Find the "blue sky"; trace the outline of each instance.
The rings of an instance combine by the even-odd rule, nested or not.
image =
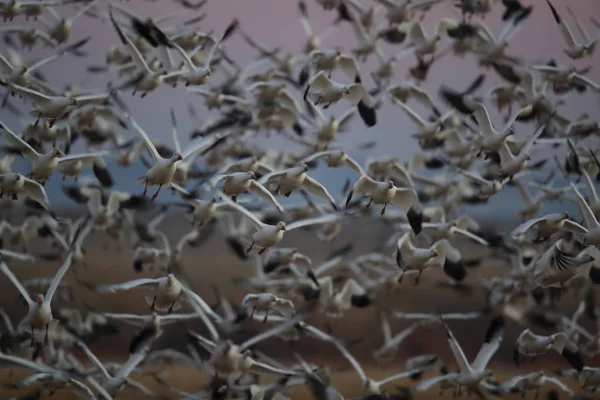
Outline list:
[[[298,52],[305,39],[297,14],[295,1],[255,0],[250,1],[220,0],[209,2],[202,11],[208,15],[200,24],[200,30],[220,33],[234,17],[239,19],[241,28],[256,39],[272,46],[279,46],[286,51]],[[170,143],[170,129],[169,112],[171,107],[176,110],[183,145],[188,142],[187,132],[217,114],[205,109],[200,97],[164,86],[143,100],[124,94],[134,116],[152,137]],[[118,42],[116,34],[110,25],[84,16],[73,25],[72,41],[92,34],[93,38],[86,50],[91,55],[85,59],[67,56],[44,67],[43,72],[54,87],[61,87],[69,83],[78,85],[84,90],[103,90],[108,80],[118,82],[123,79],[112,73],[108,76],[86,75],[86,66],[103,64],[107,46]],[[367,130],[357,117],[348,131],[340,135],[340,139],[349,144],[359,144],[373,139],[377,140],[377,146],[368,153],[372,156],[394,155],[407,162],[418,148],[411,135],[417,129],[401,110],[387,102],[378,113],[378,125]],[[563,40],[544,1],[536,1],[532,16],[513,38],[508,52],[515,55],[525,55],[528,59],[540,61],[553,57],[561,64],[573,65],[579,68],[592,64],[600,65],[598,51],[592,60],[572,62],[562,54]],[[466,87],[479,71],[476,60],[468,56],[463,59],[448,55],[433,66],[429,79],[423,86],[435,95],[441,83],[459,89]],[[120,3],[143,16],[158,16],[181,9],[178,5],[170,1],[152,2],[134,0]],[[570,117],[576,117],[584,112],[597,113],[599,100],[591,95],[575,95],[559,111]],[[555,1],[555,5],[565,20],[574,25],[564,5],[568,2],[578,16],[600,15],[600,4],[597,0]],[[114,166],[110,167],[117,176],[116,190],[141,190],[141,186],[133,180],[145,172],[140,165],[127,170]],[[224,45],[228,53],[242,66],[252,61],[254,53],[237,35]],[[321,169],[313,173],[314,177],[323,182],[334,193],[338,193],[348,174],[341,170]],[[320,32],[330,25],[335,16],[334,12],[323,12],[315,2],[308,0],[309,15],[315,31]],[[457,18],[457,13],[452,9],[451,2],[445,2],[427,15],[424,22],[427,31],[431,31],[440,17]],[[323,49],[338,45],[347,48],[354,43],[353,32],[345,25],[323,43]],[[517,199],[514,192],[510,190],[501,194],[483,213],[509,210]],[[415,63],[412,55],[398,62],[396,77],[392,83],[405,79],[406,70]],[[54,176],[47,188],[52,201],[61,201],[60,179]],[[299,148],[278,137],[258,140],[264,145],[280,148]],[[20,132],[23,123],[3,109],[0,118],[14,130]],[[485,20],[493,32],[498,31],[501,24],[499,12],[495,12]],[[32,60],[45,55],[48,51],[36,50],[22,53],[25,60]],[[202,116],[197,122],[185,111],[190,101]],[[174,26],[192,16],[193,12],[187,12],[184,19],[175,18],[160,25],[164,27]],[[501,81],[489,70],[484,87],[489,87]],[[520,124],[517,128],[517,135],[526,135],[535,127]],[[600,82],[600,70],[596,66],[587,76]],[[26,112],[30,110],[30,106],[19,100],[10,100]],[[325,112],[339,114],[345,110],[346,105],[340,105]],[[372,69],[378,62],[373,59],[361,68]],[[388,55],[399,50],[383,45],[384,50]],[[364,160],[367,153],[354,153],[357,160]],[[72,8],[62,7],[66,16],[74,13]],[[123,131],[124,138],[133,137],[136,133]],[[583,23],[594,33],[593,26],[584,18]],[[501,122],[501,117],[494,112],[493,121]],[[409,102],[419,114],[423,109]],[[106,11],[106,3],[99,7]]]

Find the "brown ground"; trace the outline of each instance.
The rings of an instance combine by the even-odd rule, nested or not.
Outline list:
[[[403,368],[403,359],[418,354],[435,352],[442,355],[453,369],[454,362],[442,332],[436,329],[422,331],[408,339],[394,363],[386,367],[376,366],[370,351],[381,344],[381,334],[374,311],[375,307],[406,311],[443,312],[481,309],[483,295],[464,296],[435,286],[435,282],[443,278],[436,270],[424,273],[420,286],[414,286],[408,278],[396,293],[377,297],[376,306],[330,322],[335,335],[348,339],[362,339],[350,349],[376,379]],[[231,278],[247,276],[251,271],[251,265],[239,261],[228,249],[221,238],[216,235],[200,248],[187,250],[184,260],[185,272],[197,287],[197,291],[211,304],[214,300],[210,285],[215,282],[233,301],[240,301],[245,292],[231,284]],[[131,266],[132,254],[129,248],[118,253],[104,234],[94,234],[85,244],[87,268],[79,266],[74,270],[82,280],[98,283],[112,283],[153,275],[152,271],[136,274]],[[373,228],[360,230],[361,240],[356,240],[357,229],[349,229],[332,244],[325,246],[311,234],[302,232],[287,236],[281,246],[295,246],[313,257],[313,264],[318,264],[332,249],[350,242],[357,243],[352,255],[364,254],[373,250],[389,233],[386,229]],[[80,306],[84,303],[99,311],[118,312],[148,313],[148,308],[140,291],[101,295],[90,293],[85,287],[77,286],[71,272],[68,277],[75,295],[75,305]],[[565,362],[557,356],[547,355],[530,365],[516,369],[511,361],[512,348],[517,336],[523,328],[509,322],[503,345],[494,359],[495,370],[502,378],[536,369],[548,370],[565,367]],[[469,322],[453,321],[450,324],[470,359],[474,357],[481,343],[487,320]],[[317,342],[304,340],[297,349],[308,361],[343,368],[350,368],[334,349]],[[124,326],[120,334],[102,339],[91,347],[103,359],[114,359],[124,352],[133,331],[131,327]],[[195,391],[202,387],[202,376],[199,372],[185,368],[172,367],[162,371],[163,377],[182,390]],[[184,325],[167,327],[156,347],[174,347],[181,350],[186,328],[192,328],[202,333],[202,326],[196,322]],[[0,302],[15,321],[22,317],[25,308],[17,304],[18,294],[5,279],[0,279]],[[11,267],[19,279],[50,275],[58,268],[58,264],[33,266],[12,263]],[[334,385],[345,395],[359,395],[359,381],[352,370],[334,375]],[[290,351],[276,340],[263,343],[259,348],[275,358],[292,360]],[[164,229],[170,238],[179,238],[188,228],[181,219],[167,225]],[[481,255],[481,250],[466,244],[462,249],[463,257],[469,259]],[[502,265],[494,261],[486,261],[485,275],[498,272]],[[394,333],[409,324],[402,321],[394,321]],[[307,398],[300,389],[292,394],[293,399]],[[317,316],[308,321],[323,327],[323,319]],[[572,299],[566,298],[562,301],[569,310],[574,308]],[[1,391],[0,400],[14,396],[14,392]],[[263,328],[251,323],[247,327],[250,332]],[[476,273],[472,270],[467,282],[476,282]],[[437,392],[416,398],[439,398]],[[143,398],[122,394],[121,399]],[[61,391],[54,398],[66,398]],[[19,371],[13,378],[25,376]],[[189,312],[185,307],[178,312]],[[141,377],[143,383],[151,382]]]

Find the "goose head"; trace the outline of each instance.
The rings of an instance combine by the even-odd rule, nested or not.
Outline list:
[[[171,162],[176,163],[174,162],[178,162],[182,160],[184,160],[183,159],[182,155],[178,153],[174,153],[171,158]]]
[[[286,223],[284,221],[281,221],[276,225],[277,231],[286,231]]]
[[[44,301],[44,295],[42,294],[38,294],[37,298],[36,299],[36,304],[38,305],[42,305]]]
[[[58,158],[65,156],[62,150],[58,148],[54,148],[52,151],[52,156]]]
[[[171,286],[175,283],[175,279],[174,274],[170,273],[167,276],[167,286]]]
[[[394,187],[394,181],[392,180],[388,180],[387,183],[387,188],[389,189],[393,189]]]

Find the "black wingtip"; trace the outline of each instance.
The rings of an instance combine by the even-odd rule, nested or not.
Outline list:
[[[583,370],[584,366],[584,362],[583,358],[581,354],[578,350],[574,351],[569,350],[566,345],[561,354],[565,358],[572,368],[573,368],[579,372]]]
[[[310,269],[307,273],[307,277],[318,287],[320,287],[320,283],[319,283],[317,278],[313,271],[311,270]]]
[[[518,348],[515,347],[513,351],[512,356],[514,362],[517,367],[521,366],[520,365],[520,354]]]
[[[375,126],[377,122],[376,111],[374,107],[368,106],[362,99],[357,106],[358,111],[361,118],[367,127],[371,127]]]
[[[600,268],[598,268],[593,266],[590,270],[588,275],[591,281],[595,284],[600,284]]]
[[[134,260],[133,265],[134,271],[138,273],[142,272],[143,268],[143,264],[142,260]]]
[[[307,62],[301,69],[298,78],[298,85],[301,87],[305,85],[309,78],[310,74],[310,63]]]
[[[466,275],[467,275],[465,266],[462,261],[452,262],[446,258],[443,268],[444,273],[450,277],[455,281],[459,282],[465,279]]]
[[[241,309],[236,315],[233,321],[231,321],[235,324],[238,324],[246,320],[249,316],[246,310],[245,309]]]
[[[152,329],[145,328],[135,335],[132,339],[129,346],[129,353],[132,354],[136,353],[140,347],[144,345],[150,337],[154,334]]]
[[[365,293],[366,294],[358,295],[353,295],[351,298],[351,305],[357,308],[363,308],[367,307],[372,304],[372,299]]]
[[[238,238],[234,237],[226,237],[226,242],[237,257],[241,260],[246,260],[248,257],[245,246],[243,244]]]
[[[491,321],[489,326],[486,332],[484,340],[485,343],[489,343],[493,341],[498,335],[500,335],[504,327],[504,316],[497,316]]]
[[[555,8],[549,0],[547,0],[547,2],[550,8],[554,18],[557,24],[559,24],[561,23],[561,19]]]
[[[421,379],[424,373],[422,370],[420,371],[418,371],[409,375],[409,378],[414,381],[417,381]]]
[[[419,235],[422,230],[423,218],[423,213],[421,212],[417,212],[413,209],[411,208],[407,213],[407,218],[410,226],[415,234],[415,235]]]

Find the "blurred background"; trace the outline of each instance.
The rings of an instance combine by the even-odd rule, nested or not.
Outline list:
[[[298,15],[297,4],[291,0],[210,0],[197,12],[207,16],[192,28],[220,34],[233,18],[237,18],[243,31],[262,43],[291,52],[300,52],[306,40]],[[206,110],[202,97],[163,85],[143,99],[126,92],[122,94],[135,118],[152,137],[171,146],[170,108],[175,110],[182,145],[187,143],[193,130],[219,114]],[[53,87],[75,86],[84,92],[104,90],[109,82],[116,84],[125,80],[114,72],[98,74],[86,72],[88,67],[104,65],[107,47],[118,42],[116,33],[110,24],[84,15],[73,26],[72,38],[93,37],[85,49],[89,56],[84,58],[67,55],[43,68],[42,73]],[[378,377],[403,367],[403,360],[411,355],[439,352],[450,365],[455,364],[441,329],[435,328],[410,337],[390,365],[377,365],[370,351],[382,344],[382,337],[373,307],[334,321],[332,332],[349,340],[360,339],[350,348]],[[210,285],[217,284],[232,301],[239,302],[246,292],[232,284],[232,278],[242,278],[253,271],[249,261],[240,261],[230,250],[216,231],[204,246],[187,251],[183,263],[187,277],[197,284],[197,290],[211,304],[216,301]],[[532,14],[513,37],[507,53],[543,63],[552,58],[560,65],[571,65],[578,68],[593,66],[587,75],[592,81],[600,82],[600,54],[582,61],[572,61],[563,54],[563,39],[545,1],[522,0],[534,6]],[[419,148],[412,136],[417,128],[403,112],[386,101],[377,114],[378,124],[367,129],[359,118],[355,118],[346,132],[341,133],[343,142],[358,146],[373,139],[377,144],[367,151],[349,150],[358,161],[382,155],[392,155],[407,163]],[[440,312],[478,310],[483,303],[483,293],[463,294],[437,287],[435,281],[443,278],[434,271],[418,287],[407,281],[397,293],[375,299],[379,306],[402,311]],[[322,244],[309,231],[287,235],[281,247],[293,246],[308,254],[318,266],[334,249],[353,244],[352,255],[359,255],[373,250],[391,235],[391,229],[359,222],[350,227],[332,243]],[[77,275],[84,280],[97,283],[113,283],[141,277],[132,268],[132,253],[128,245],[118,251],[110,240],[97,233],[86,245],[86,266],[77,266]],[[422,84],[445,110],[445,106],[437,97],[438,88],[443,84],[459,90],[467,87],[482,70],[471,55],[460,59],[450,52],[433,64],[428,80]],[[486,205],[474,207],[467,212],[476,216],[484,228],[501,232],[517,222],[516,208],[523,202],[514,189],[504,191]],[[122,305],[127,304],[127,312],[146,313],[147,307],[140,292],[98,296],[71,282],[76,304],[107,312],[122,312]],[[451,321],[451,326],[470,360],[474,357],[480,346],[488,319],[475,321]],[[118,3],[138,14],[141,19],[173,13],[183,9],[174,1],[131,1]],[[567,100],[558,110],[565,116],[576,118],[586,112],[594,116],[600,109],[598,95],[590,92]],[[117,322],[119,333],[99,339],[92,348],[120,359],[134,330]],[[600,16],[600,0],[554,1],[569,25],[573,23],[565,9],[567,3],[590,31],[594,32],[587,16]],[[116,182],[114,189],[141,192],[142,188],[134,179],[146,173],[143,164],[124,169],[107,160]],[[62,193],[62,185],[72,183],[53,176],[46,187],[50,198],[62,215],[74,215],[82,211]],[[333,348],[323,349],[306,340],[298,349],[308,360],[349,368]],[[256,53],[237,33],[222,46],[240,67],[255,60]],[[4,107],[0,112],[2,121],[18,133],[31,121],[29,104],[15,97],[8,101],[24,113],[20,117]],[[0,278],[0,302],[14,320],[18,320],[26,309],[18,303],[18,294],[5,278]],[[307,0],[309,18],[315,32],[324,31],[336,19],[336,12],[325,12],[315,1]],[[349,173],[324,168],[311,175],[328,187],[332,194],[340,194]],[[512,348],[521,328],[513,324],[507,328],[503,347],[492,363],[510,371]],[[181,215],[171,212],[161,225],[173,244],[190,229],[189,224]],[[347,47],[356,41],[349,24],[342,25],[322,42],[322,48]],[[434,7],[424,20],[426,31],[432,31],[440,17],[461,18],[451,0]],[[158,342],[184,351],[185,326],[167,328]],[[58,267],[53,264],[36,267],[16,263],[14,271],[21,280],[51,273]],[[549,354],[522,369],[548,369],[567,367],[561,358]],[[269,147],[303,150],[300,146],[275,135],[256,138],[257,142]],[[410,54],[398,62],[392,85],[408,78],[407,70],[417,62]],[[288,345],[269,342],[259,346],[269,354],[284,358],[292,357]],[[193,11],[186,10],[162,23],[161,27],[173,27],[196,16]],[[495,33],[502,27],[501,12],[499,8],[484,20]],[[18,50],[25,61],[36,59],[50,53],[36,47],[34,51]],[[490,69],[486,74],[485,88],[500,83],[500,78]],[[575,209],[572,203],[554,203],[542,211]],[[478,250],[464,243],[463,258],[479,258]],[[531,124],[517,124],[516,135],[526,135],[536,128]],[[552,159],[540,172],[539,176],[546,176],[557,167]],[[73,6],[57,7],[61,14],[70,15],[77,11]],[[345,105],[338,105],[325,112],[338,115],[345,110]],[[573,299],[565,298],[560,304],[567,309],[574,309]],[[244,337],[263,328],[249,323]],[[393,321],[393,332],[408,326],[407,322]],[[341,392],[349,395],[356,385],[350,382]],[[364,68],[371,70],[378,62],[373,56]],[[135,131],[121,130],[125,139],[135,137]],[[502,123],[502,117],[495,112],[491,117],[496,124]],[[396,50],[383,43],[384,52],[391,55]],[[16,170],[27,170],[26,163],[15,163]],[[365,76],[366,87],[375,87],[370,77]],[[197,112],[197,119],[188,112],[190,103]],[[200,332],[204,330],[199,324],[186,324]],[[164,191],[159,200],[169,201],[168,191]],[[559,173],[555,184],[560,185],[566,182]],[[501,268],[503,263],[495,260],[486,261]],[[597,360],[589,360],[586,364],[600,366]],[[11,23],[33,24],[19,19]],[[472,283],[477,280],[477,274],[471,274]],[[416,112],[426,112],[415,104]],[[9,47],[2,43],[0,53]],[[218,83],[220,75],[212,76]]]

